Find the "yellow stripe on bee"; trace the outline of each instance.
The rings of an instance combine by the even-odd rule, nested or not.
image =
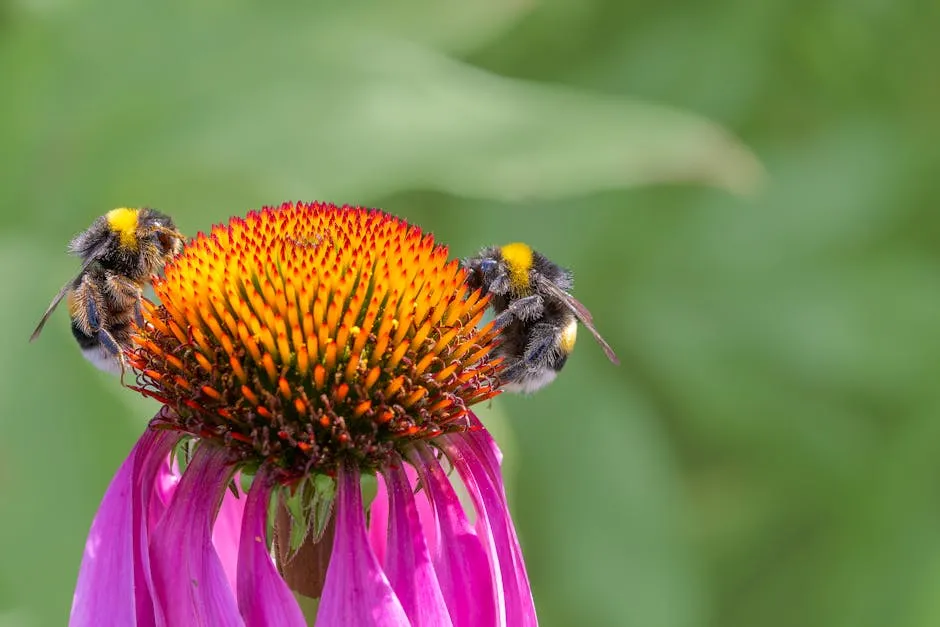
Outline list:
[[[565,355],[570,354],[573,350],[576,341],[578,324],[576,319],[572,319],[562,332],[560,338],[559,347]]]
[[[136,250],[138,246],[137,233],[139,210],[130,208],[118,208],[108,212],[105,217],[110,229],[119,235],[121,247]]]
[[[501,253],[504,260],[508,267],[511,287],[517,292],[525,292],[530,289],[529,282],[529,274],[533,261],[533,250],[527,245],[521,242],[517,242],[506,245],[501,248]]]

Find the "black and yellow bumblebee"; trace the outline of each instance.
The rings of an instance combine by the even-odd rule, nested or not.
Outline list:
[[[515,392],[531,393],[550,383],[565,364],[575,345],[579,321],[590,331],[613,363],[619,363],[614,351],[595,329],[590,311],[570,294],[573,287],[572,274],[526,244],[517,242],[500,247],[486,247],[475,256],[464,260],[463,265],[468,272],[467,283],[472,289],[480,289],[490,294],[497,328],[501,328],[501,342],[493,353],[504,360],[504,367],[500,375],[503,389]]]
[[[169,216],[149,208],[117,208],[96,219],[89,228],[72,239],[68,247],[69,252],[81,258],[82,264],[78,274],[58,292],[43,315],[30,339],[38,337],[44,325],[63,297],[67,297],[72,332],[86,358],[99,368],[108,372],[123,373],[124,367],[123,351],[129,347],[134,324],[141,324],[141,301],[144,287],[149,284],[153,275],[162,271],[166,263],[182,250],[184,239]]]

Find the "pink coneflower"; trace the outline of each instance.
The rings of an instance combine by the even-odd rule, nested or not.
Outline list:
[[[498,393],[496,363],[488,358],[497,336],[490,326],[478,328],[487,300],[464,286],[464,271],[428,233],[379,211],[320,204],[289,204],[236,218],[191,241],[154,286],[162,305],[145,307],[145,320],[127,360],[138,374],[138,390],[164,404],[113,479],[93,523],[85,549],[70,619],[70,626],[306,626],[294,592],[319,599],[315,625],[524,626],[538,623],[519,546],[509,514],[500,474],[500,452],[468,407]],[[370,504],[363,498],[362,477],[376,476],[379,491]],[[472,509],[459,500],[452,479],[466,489]]]

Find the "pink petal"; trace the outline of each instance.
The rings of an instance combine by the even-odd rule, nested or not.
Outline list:
[[[213,527],[212,541],[220,560],[232,590],[237,590],[237,564],[239,556],[239,541],[241,532],[246,500],[239,487],[239,477],[236,473],[233,483],[225,490],[221,505]],[[233,494],[231,485],[235,486],[240,496]]]
[[[370,545],[380,565],[384,566],[385,560],[388,531],[388,513],[389,506],[385,480],[381,474],[377,474],[377,491],[369,509],[369,525],[368,529]]]
[[[505,606],[505,624],[514,627],[537,626],[537,618],[519,543],[510,517],[501,482],[495,483],[492,477],[499,477],[499,467],[493,468],[491,462],[497,459],[498,449],[484,430],[471,434],[455,434],[439,438],[442,447],[456,467],[474,502],[477,512],[477,529],[491,541],[485,543],[490,547],[491,566],[499,572]]]
[[[73,601],[69,623],[70,627],[109,625],[134,627],[137,623],[135,608],[133,542],[135,537],[132,512],[133,468],[137,450],[136,446],[111,481],[92,524],[86,544]]]
[[[244,507],[244,518],[241,528],[241,536],[238,552],[238,605],[247,627],[306,627],[306,621],[293,595],[277,571],[268,550],[266,539],[268,508],[272,484],[267,465],[262,465],[255,476]]]
[[[511,517],[508,512],[509,508],[506,498],[506,490],[503,484],[503,475],[500,469],[503,459],[503,455],[492,436],[484,428],[477,431],[467,432],[463,440],[471,445],[476,453],[479,461],[501,496],[506,513],[507,527],[513,549],[513,558],[518,565],[515,570],[519,588],[522,592],[523,598],[532,598],[532,592],[529,586],[529,579],[525,569],[525,562],[522,557],[522,549]],[[482,426],[478,418],[471,413],[470,418],[473,423]],[[454,440],[460,436],[453,436]]]
[[[409,625],[408,619],[371,549],[366,531],[361,492],[359,471],[350,463],[339,468],[335,515],[336,521],[334,543],[317,617],[317,627],[351,626],[364,627],[382,626],[393,627],[404,627]]]
[[[435,569],[453,624],[457,627],[486,627],[496,625],[499,616],[497,591],[486,552],[480,539],[471,526],[455,492],[440,464],[426,444],[415,444],[408,458],[417,470],[424,487],[423,491],[430,501],[438,522],[438,546],[434,558]]]
[[[388,507],[391,513],[388,532],[388,553],[385,570],[389,580],[406,613],[414,627],[446,627],[452,624],[424,538],[413,492],[400,460],[398,464],[385,470],[390,498]]]
[[[435,509],[427,495],[416,470],[411,464],[406,464],[404,468],[411,486],[418,486],[414,499],[426,544],[432,556],[439,554],[439,526]]]
[[[212,522],[231,474],[227,450],[204,444],[198,448],[183,477],[164,516],[153,533],[150,548],[154,588],[168,626],[205,627],[243,626],[232,591],[228,584],[222,565],[211,542]]]
[[[473,444],[477,452],[483,459],[485,468],[492,481],[500,487],[501,491],[503,487],[501,469],[503,455],[490,434],[476,415],[470,411],[469,420],[472,429],[464,433],[461,437]]]
[[[74,598],[70,625],[98,625],[107,624],[143,627],[164,626],[163,617],[155,614],[148,545],[149,518],[143,515],[154,493],[154,478],[160,465],[179,438],[176,434],[147,429],[116,474],[105,495],[89,535]]]
[[[155,596],[151,570],[150,549],[150,535],[166,508],[163,499],[162,477],[172,476],[168,455],[180,438],[178,434],[163,430],[147,429],[138,444],[134,474],[134,500],[133,504],[135,539],[134,547],[135,567],[135,589],[137,593],[137,627],[164,627],[166,623],[159,603],[154,602]]]
[[[156,470],[153,482],[153,496],[150,500],[149,511],[150,528],[154,528],[170,503],[181,478],[181,474],[178,465],[175,460],[171,460],[168,455],[162,455],[162,462]]]

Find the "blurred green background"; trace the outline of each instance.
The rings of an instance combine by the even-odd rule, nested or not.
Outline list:
[[[576,272],[576,291],[624,362],[614,368],[585,332],[562,377],[534,397],[498,397],[484,413],[506,450],[510,495],[543,625],[674,627],[931,626],[940,624],[940,396],[933,380],[940,362],[938,269],[940,133],[939,4],[881,0],[745,1],[496,0],[378,3],[149,3],[16,0],[0,4],[0,276],[4,292],[0,324],[0,627],[64,625],[86,532],[107,482],[156,408],[83,362],[60,311],[35,345],[26,341],[49,299],[78,266],[62,252],[69,238],[110,207],[148,205],[168,211],[189,235],[251,208],[302,198],[380,206],[430,229],[460,257],[484,245],[523,239]]]

